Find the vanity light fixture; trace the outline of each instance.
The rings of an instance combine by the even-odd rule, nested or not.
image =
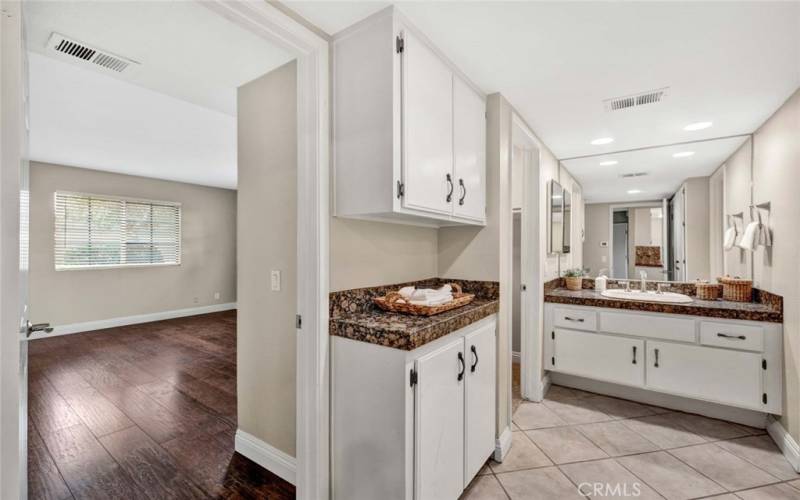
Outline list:
[[[602,137],[591,141],[592,146],[593,145],[604,145],[612,143],[614,139],[610,137]]]
[[[709,121],[705,121],[707,122],[700,122],[692,123],[684,127],[685,132],[686,131],[696,131],[705,129],[710,127],[714,124],[713,123]]]
[[[686,151],[682,152],[679,152],[672,155],[675,158],[681,158],[693,156],[695,153],[692,151]]]
[[[610,160],[606,161],[603,161],[598,164],[601,166],[610,166],[618,164],[619,162],[615,160]]]
[[[628,194],[638,194],[642,192],[641,190],[637,189],[632,189],[627,191]]]

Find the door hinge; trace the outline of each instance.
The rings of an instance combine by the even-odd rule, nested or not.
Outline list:
[[[763,404],[767,404],[767,394],[763,392],[762,399]]]
[[[418,373],[413,367],[410,371],[410,386],[412,387],[418,384]]]
[[[767,369],[767,360],[763,359],[762,362],[762,369],[765,370]]]
[[[555,335],[554,331],[551,331],[551,339],[553,339],[554,341]]]
[[[404,40],[401,36],[397,36],[396,39],[396,52],[401,54],[404,50]]]
[[[399,199],[404,196],[404,183],[402,183],[399,181],[397,181],[397,198]]]
[[[554,366],[555,366],[555,357],[551,357],[551,365]]]
[[[298,314],[296,316],[296,329],[301,329],[302,327],[302,316]]]

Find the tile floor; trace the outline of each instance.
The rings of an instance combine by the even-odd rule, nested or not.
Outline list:
[[[490,460],[463,495],[461,500],[493,500],[524,499],[541,500],[625,498],[650,499],[685,499],[698,498],[762,500],[800,500],[800,478],[763,430],[553,385],[542,403],[525,402],[519,398],[519,366],[514,364],[514,427],[512,449],[503,464]]]

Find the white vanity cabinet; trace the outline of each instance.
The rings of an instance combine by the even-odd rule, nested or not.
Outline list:
[[[406,351],[339,337],[332,337],[332,448],[333,498],[341,500],[407,499],[426,500],[452,500],[458,498],[495,449],[496,341],[496,314],[411,351]]]
[[[568,374],[598,381],[640,388],[657,392],[773,414],[782,414],[782,325],[777,323],[745,321],[550,303],[545,303],[545,368],[552,372]]]
[[[333,117],[335,185],[334,208],[336,216],[434,226],[466,224],[485,225],[486,174],[485,153],[486,97],[420,33],[391,7],[337,35],[333,43],[334,98]]]

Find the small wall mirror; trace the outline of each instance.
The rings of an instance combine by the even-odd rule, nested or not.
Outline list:
[[[569,254],[571,246],[571,225],[572,217],[571,196],[570,192],[565,189],[563,191],[563,229],[562,254]]]
[[[549,253],[563,253],[564,239],[564,190],[560,184],[553,179],[550,183],[549,206],[550,218],[549,218],[550,240]]]

